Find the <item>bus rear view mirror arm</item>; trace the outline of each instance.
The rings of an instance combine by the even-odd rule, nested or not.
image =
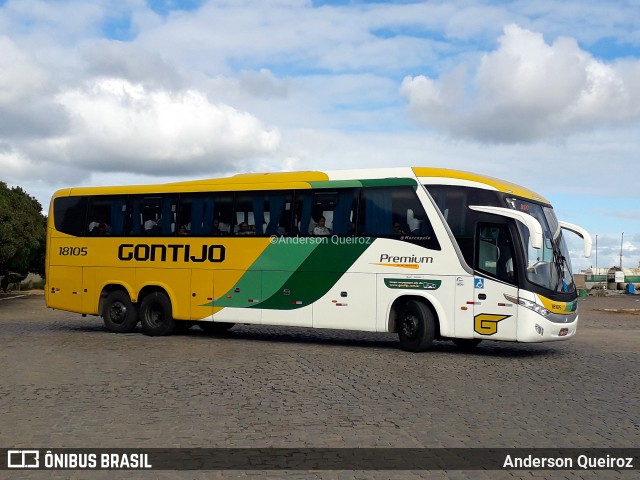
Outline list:
[[[562,221],[559,221],[560,228],[570,231],[578,235],[583,239],[584,247],[584,257],[587,258],[591,257],[592,245],[592,240],[590,234],[583,228],[577,225]]]
[[[543,245],[542,225],[531,215],[510,209],[506,208],[490,206],[480,206],[470,205],[469,208],[473,210],[505,217],[512,218],[524,224],[527,228],[530,234],[531,246],[536,249],[541,249]]]

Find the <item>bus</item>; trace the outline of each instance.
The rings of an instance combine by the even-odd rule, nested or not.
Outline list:
[[[196,325],[209,334],[224,332],[237,324],[272,325],[397,333],[401,349],[415,352],[427,350],[435,340],[450,340],[462,348],[472,348],[483,340],[542,342],[569,339],[575,335],[578,321],[577,294],[565,239],[569,231],[583,238],[584,256],[590,256],[591,238],[583,228],[557,219],[549,200],[523,187],[483,175],[440,168],[406,167],[324,172],[312,171],[236,175],[231,177],[154,185],[68,188],[55,192],[49,208],[46,267],[46,303],[49,308],[101,317],[109,332],[132,332],[140,322],[143,333],[153,336],[167,335]]]

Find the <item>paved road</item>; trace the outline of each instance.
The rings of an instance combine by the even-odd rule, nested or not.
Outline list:
[[[640,447],[640,315],[625,309],[640,309],[640,295],[581,299],[581,323],[577,337],[567,342],[548,344],[519,344],[484,342],[472,353],[463,353],[447,342],[438,342],[430,352],[412,354],[399,350],[396,335],[267,327],[237,326],[222,337],[210,337],[195,328],[185,334],[152,338],[139,333],[113,334],[105,330],[100,319],[45,309],[42,295],[0,299],[0,447],[291,447]],[[506,472],[268,472],[270,478],[634,478],[639,472],[602,472],[567,471],[550,473]],[[153,472],[140,473],[137,478],[211,478],[262,477],[256,472]],[[31,472],[27,478],[87,478],[89,472]],[[91,472],[91,478],[114,478],[110,472]]]

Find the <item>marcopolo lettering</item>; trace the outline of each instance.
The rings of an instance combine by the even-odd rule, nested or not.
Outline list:
[[[120,244],[118,250],[118,259],[125,261],[169,261],[176,262],[180,261],[189,262],[209,262],[216,263],[223,262],[225,258],[225,247],[222,245],[202,245],[202,247],[193,247],[187,244],[171,244],[167,245],[159,244]]]

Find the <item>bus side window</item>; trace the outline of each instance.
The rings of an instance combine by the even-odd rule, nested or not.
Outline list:
[[[125,229],[126,209],[127,197],[123,195],[118,196],[96,196],[90,197],[89,201],[87,217],[88,224],[87,229],[87,234],[93,236],[103,236],[107,235],[118,236],[124,235]]]
[[[293,221],[294,234],[301,236],[309,236],[315,224],[311,224],[313,204],[313,190],[299,190],[295,192],[295,197]]]
[[[176,220],[177,198],[175,195],[154,195],[152,196],[140,196],[132,197],[130,204],[130,208],[128,217],[129,223],[129,233],[134,236],[140,235],[147,236],[168,236],[174,234],[176,227]]]
[[[235,205],[236,219],[234,231],[237,235],[254,235],[258,236],[291,235],[291,213],[293,192],[284,190],[282,191],[260,191],[237,195]]]
[[[77,236],[82,236],[85,230],[86,209],[88,197],[74,196],[76,197],[60,197],[55,199],[53,206],[54,224],[57,231],[70,235]]]
[[[254,206],[259,200],[257,194],[237,194],[235,200],[235,208],[234,206],[235,216],[233,226],[233,234],[242,236],[255,234],[255,229]],[[260,199],[262,199],[262,195],[260,195]]]
[[[360,210],[359,214],[361,235],[370,236],[391,236],[394,232],[393,203],[392,192],[390,188],[364,188],[361,195]]]
[[[357,209],[357,190],[350,188],[336,190],[318,190],[304,194],[301,198],[302,202],[298,209],[301,214],[301,222],[300,235],[311,235],[319,231],[316,227],[323,230],[325,236],[327,231],[334,235],[345,236],[353,235],[355,231],[355,217]],[[324,226],[327,230],[322,229],[318,224],[324,217]]]
[[[413,187],[408,186],[362,188],[359,216],[359,235],[374,236],[404,239],[405,236],[411,241],[415,241],[428,248],[436,249],[440,248],[427,215]]]
[[[476,268],[508,283],[515,283],[514,253],[512,238],[507,224],[493,224],[479,223],[477,232],[478,244]]]
[[[291,231],[291,211],[293,196],[292,191],[275,191],[268,194],[267,199],[268,211],[265,212],[265,218],[266,224],[264,234],[268,236],[277,235],[281,236],[290,235]]]
[[[221,236],[228,235],[231,223],[233,198],[231,194],[224,193],[222,194],[190,194],[181,196],[179,218],[179,222],[180,228],[184,227],[186,234],[198,236]]]

